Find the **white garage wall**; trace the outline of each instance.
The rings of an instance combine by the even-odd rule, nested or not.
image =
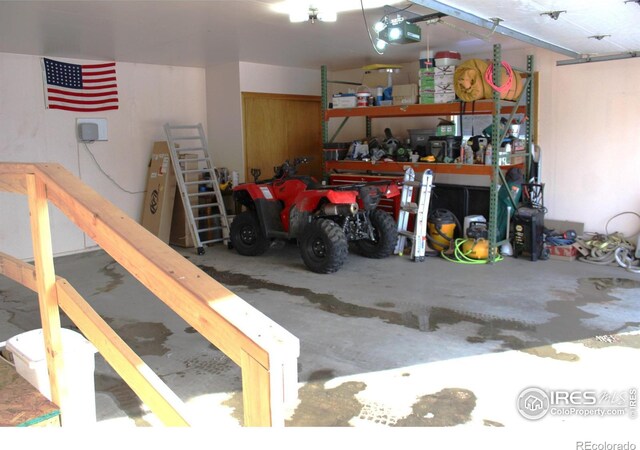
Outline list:
[[[40,56],[0,53],[0,161],[43,162],[55,162],[61,164],[134,219],[140,221],[149,159],[154,140],[166,140],[162,126],[165,122],[184,123],[206,123],[205,74],[203,69],[123,63],[116,63],[120,110],[95,113],[78,113],[45,109],[44,104]],[[14,194],[0,193],[0,250],[26,260],[32,256],[29,220],[26,197]],[[52,206],[51,214],[54,253],[58,255],[83,251],[95,244]],[[104,170],[125,189],[140,193],[130,194],[121,190],[102,174],[85,149],[76,139],[75,122],[78,117],[100,117],[108,120],[108,141],[92,143],[89,147]],[[90,61],[63,60],[68,62],[85,63]]]
[[[216,166],[238,171],[241,183],[244,181],[245,163],[243,141],[242,108],[241,92],[250,92],[305,95],[321,95],[320,70],[303,69],[245,62],[233,62],[207,68],[207,98],[209,147]]]
[[[286,67],[245,62],[240,62],[240,87],[242,92],[253,92],[287,94],[304,95],[321,95],[321,80],[320,69],[307,69]]]
[[[640,150],[638,144],[638,120],[640,116],[640,86],[637,82],[640,71],[640,60],[634,59],[554,67],[551,79],[551,88],[549,94],[544,96],[545,111],[550,111],[550,116],[541,127],[543,156],[542,175],[544,182],[552,188],[547,190],[545,201],[549,208],[549,216],[560,219],[576,220],[585,223],[585,231],[604,232],[607,221],[618,213],[629,211],[640,213]],[[633,215],[627,214],[610,222],[608,232],[620,231],[627,236],[640,232],[640,220]]]
[[[238,171],[241,181],[244,173],[243,137],[242,120],[242,109],[239,76],[239,62],[234,62],[206,68],[206,95],[208,116],[207,121],[207,135],[210,153],[215,167],[225,167],[230,171]]]

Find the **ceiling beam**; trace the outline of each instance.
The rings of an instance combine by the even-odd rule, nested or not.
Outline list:
[[[472,14],[450,6],[435,0],[409,0],[413,3],[428,8],[474,25],[488,29],[509,37],[525,42],[534,46],[546,49],[574,58],[579,58],[581,54],[560,46],[555,45],[550,43],[519,32],[500,25],[491,20],[484,19]]]
[[[639,52],[629,52],[625,53],[612,54],[599,56],[589,56],[567,60],[561,60],[556,62],[556,66],[560,66],[576,64],[595,62],[599,62],[616,60],[632,58],[640,56]]]

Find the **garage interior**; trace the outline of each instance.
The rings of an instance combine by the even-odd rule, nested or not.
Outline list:
[[[484,429],[488,428],[581,427],[620,427],[622,443],[633,435],[640,350],[639,181],[640,153],[634,150],[640,90],[637,86],[640,6],[637,1],[520,1],[506,6],[500,1],[343,1],[332,22],[332,2],[285,2],[267,1],[70,2],[62,1],[0,1],[0,206],[0,315],[2,426],[87,425],[128,429],[153,426],[186,425],[232,430],[247,426],[364,428],[376,431],[397,427]],[[351,242],[338,268],[322,274],[308,266],[297,240],[279,229],[259,256],[242,256],[230,243],[234,220],[244,211],[231,189],[273,176],[274,167],[305,157],[311,160],[297,171],[319,181],[309,189],[402,179],[408,166],[420,177],[428,168],[434,175],[426,212],[452,211],[456,225],[443,253],[429,245],[423,259],[407,248],[383,258],[364,257],[359,243]],[[172,145],[164,125],[201,125],[217,182],[207,194],[225,208],[212,229],[194,233],[182,204],[180,183],[165,166]],[[48,93],[44,58],[80,65],[116,62],[117,108],[91,111],[57,109]],[[476,102],[419,92],[425,70],[460,65],[469,60],[491,61],[527,83],[519,99],[503,99],[491,92]],[[520,402],[527,388],[546,392],[598,393],[598,407],[625,409],[621,417],[588,417],[575,411],[528,418]],[[506,117],[514,153],[494,148],[494,161],[483,160],[474,148],[473,160],[442,160],[432,149],[456,136],[498,139]],[[44,382],[49,395],[17,373],[16,335],[42,330]],[[60,326],[91,342],[88,395],[73,395],[86,386],[63,373],[73,358],[66,357]],[[420,39],[376,49],[376,22],[387,17],[388,32],[397,18],[420,29]],[[453,252],[467,230],[466,217],[479,227],[488,256],[468,259]],[[399,195],[377,205],[398,222],[403,209]],[[505,174],[515,166],[524,178],[515,186]],[[533,237],[518,242],[518,224],[524,224]],[[424,134],[434,143],[419,149],[414,140]],[[407,147],[415,158],[401,159],[400,147]],[[158,208],[162,215],[149,219],[147,210]],[[536,210],[541,223],[521,212]],[[386,154],[374,154],[374,137]],[[152,181],[165,183],[154,197]],[[365,142],[372,148],[357,158]]]

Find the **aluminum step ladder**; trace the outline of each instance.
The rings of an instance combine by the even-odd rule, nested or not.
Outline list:
[[[229,245],[229,222],[220,188],[217,174],[209,153],[206,138],[202,124],[192,125],[171,125],[167,123],[164,127],[170,152],[171,159],[189,227],[198,255],[205,254],[204,245],[220,242]]]
[[[426,250],[426,246],[427,220],[432,188],[433,172],[429,169],[424,172],[421,181],[415,181],[415,172],[413,168],[409,167],[405,170],[398,222],[398,241],[394,253],[399,255],[403,255],[407,238],[411,239],[412,243],[411,250],[411,260],[416,261],[424,261]],[[411,214],[415,215],[414,232],[408,231],[409,218]],[[418,188],[415,194],[415,202],[414,199],[414,188]]]

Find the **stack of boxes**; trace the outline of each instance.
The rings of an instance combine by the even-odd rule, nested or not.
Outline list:
[[[439,66],[436,64],[434,77],[435,83],[435,88],[434,103],[447,103],[455,100],[454,81],[455,66],[450,65],[446,66]]]
[[[419,73],[418,77],[419,81],[419,104],[446,103],[455,101],[454,78],[454,74],[456,66],[460,61],[460,54],[453,52],[437,52],[434,58],[421,59]]]
[[[419,102],[421,104],[431,104],[435,103],[435,75],[434,58],[420,58],[420,66],[418,76]]]

